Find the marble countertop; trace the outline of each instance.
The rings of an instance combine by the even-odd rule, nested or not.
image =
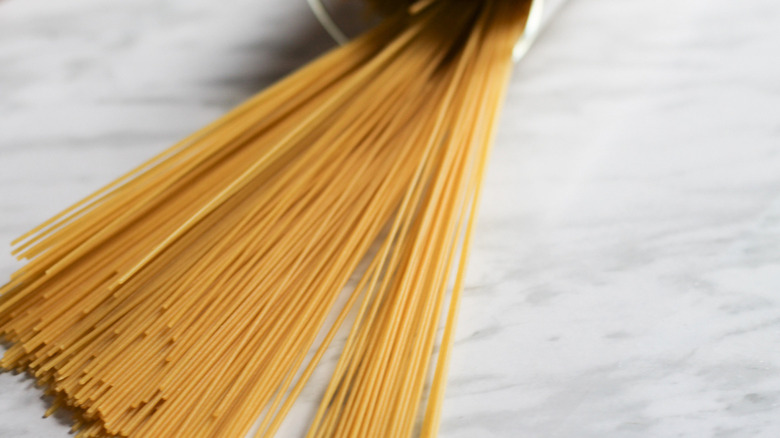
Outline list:
[[[780,2],[712,0],[632,2],[621,0],[570,0],[514,74],[488,179],[459,325],[441,431],[442,437],[779,437],[780,433],[780,62]],[[0,243],[7,241],[107,182],[116,175],[216,117],[281,76],[331,47],[333,43],[314,21],[303,0],[72,0],[1,0],[0,5]],[[0,373],[0,438],[51,438],[68,436],[64,418],[40,419],[47,405],[29,379]],[[5,250],[0,255],[0,277],[7,278],[18,266]],[[303,394],[304,402],[315,402],[316,389]],[[299,436],[289,427],[283,436]]]

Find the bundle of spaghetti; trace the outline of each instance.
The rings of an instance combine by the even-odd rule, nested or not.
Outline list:
[[[434,362],[433,380],[421,432],[430,437],[437,432],[457,312],[482,179],[511,65],[511,48],[523,29],[530,2],[491,0],[477,2],[433,0],[398,10],[372,31],[308,65],[206,127],[17,239],[14,254],[29,261],[0,290],[0,335],[10,343],[0,367],[30,372],[54,399],[50,413],[63,406],[75,413],[74,429],[83,437],[130,436],[242,437],[264,412],[257,434],[271,437],[281,424],[350,313],[356,316],[308,436],[411,436]],[[367,267],[339,310],[335,309],[340,294],[367,256]],[[446,320],[437,361],[433,353],[441,320]],[[330,313],[336,313],[335,323],[325,324]]]

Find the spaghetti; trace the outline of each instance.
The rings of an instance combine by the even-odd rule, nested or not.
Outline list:
[[[107,186],[15,240],[14,255],[28,261],[0,291],[0,334],[12,344],[0,366],[30,372],[55,400],[49,413],[61,406],[75,411],[79,437],[245,436],[261,415],[257,436],[273,436],[351,311],[357,314],[307,436],[411,436],[422,411],[421,435],[436,436],[456,318],[481,184],[511,66],[513,45],[523,31],[531,2],[511,0],[455,1],[433,0],[398,9],[371,32],[327,54]],[[340,310],[335,308],[339,295],[367,255],[368,267]],[[437,361],[433,353],[442,319],[445,325]],[[434,378],[425,407],[425,384],[431,371]],[[329,328],[325,322],[331,311],[338,316]]]

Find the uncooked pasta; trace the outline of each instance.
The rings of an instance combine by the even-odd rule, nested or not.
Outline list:
[[[274,435],[343,325],[345,341],[310,427],[307,437],[367,437],[436,436],[441,415],[447,371],[482,182],[512,64],[512,49],[526,23],[530,2],[514,0],[437,0],[421,2],[377,2],[388,15],[379,26],[297,71],[229,113],[17,239],[12,253],[28,262],[0,290],[0,333],[10,344],[0,366],[30,373],[54,400],[48,414],[59,408],[73,411],[78,437],[243,437],[256,425],[258,438]],[[343,306],[336,303],[355,275],[360,279],[348,291]]]

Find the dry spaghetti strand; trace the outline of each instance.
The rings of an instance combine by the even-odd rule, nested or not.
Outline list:
[[[74,430],[82,437],[243,437],[259,422],[256,436],[274,436],[344,324],[345,342],[307,436],[312,437],[412,436],[418,424],[422,436],[435,436],[440,421],[447,370],[483,176],[511,66],[511,50],[525,24],[530,2],[511,0],[432,0],[419,2],[376,2],[389,16],[380,26],[349,44],[327,54],[14,241],[14,255],[28,261],[0,291],[0,335],[11,344],[0,366],[29,372],[55,401],[46,415],[62,408],[75,412]],[[338,306],[339,298],[352,277],[358,280]],[[428,402],[424,387],[433,374]]]

